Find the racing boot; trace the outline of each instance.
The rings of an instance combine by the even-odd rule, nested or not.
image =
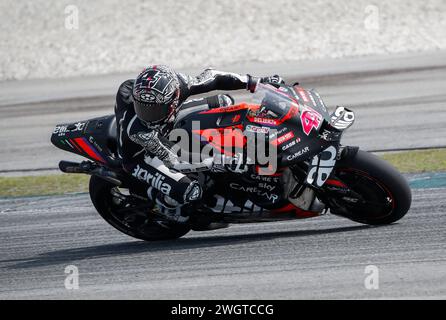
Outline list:
[[[147,193],[149,198],[150,199],[155,201],[155,205],[152,210],[157,213],[163,216],[168,220],[177,222],[181,223],[185,222],[189,220],[189,216],[183,214],[182,205],[175,200],[159,192],[150,187]]]

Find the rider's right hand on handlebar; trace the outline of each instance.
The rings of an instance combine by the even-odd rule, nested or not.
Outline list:
[[[260,77],[262,78],[252,76],[248,74],[247,77],[248,75],[247,89],[252,93],[254,93],[259,82],[260,83],[264,83],[271,84],[275,86],[282,84],[286,83],[285,82],[282,77],[278,76],[280,75],[276,75],[265,77]]]

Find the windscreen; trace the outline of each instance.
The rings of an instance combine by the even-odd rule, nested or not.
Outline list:
[[[276,88],[270,85],[264,84],[259,84],[256,89],[255,93],[252,97],[254,103],[260,105],[260,112],[274,118],[280,119],[284,116],[289,113],[290,108],[294,107],[298,107],[295,101],[288,96],[285,92],[280,91],[281,89]]]

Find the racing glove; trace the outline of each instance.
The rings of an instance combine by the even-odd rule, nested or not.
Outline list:
[[[265,77],[261,78],[260,81],[262,83],[266,83],[279,85],[280,84],[284,84],[285,82],[282,77],[281,77],[278,75],[272,75],[274,76]]]
[[[247,89],[252,93],[254,93],[259,82],[260,83],[264,83],[271,84],[275,86],[277,86],[285,83],[282,77],[276,75],[265,77],[255,77],[248,74],[247,75],[248,79],[247,84]]]

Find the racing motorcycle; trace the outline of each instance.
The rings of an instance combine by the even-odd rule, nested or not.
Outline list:
[[[56,126],[51,137],[51,142],[60,149],[78,154],[88,159],[79,163],[64,161],[59,162],[59,169],[66,173],[90,174],[89,192],[92,203],[100,215],[115,228],[132,237],[147,240],[161,240],[179,238],[191,230],[198,231],[212,230],[225,227],[232,223],[270,222],[321,216],[328,212],[363,224],[376,225],[390,224],[402,218],[409,210],[411,203],[411,191],[405,178],[392,166],[380,158],[353,146],[341,145],[342,134],[354,123],[355,115],[349,108],[338,107],[331,115],[317,91],[306,89],[298,85],[277,85],[259,84],[249,103],[244,102],[227,107],[212,108],[207,106],[180,107],[175,118],[173,128],[184,130],[202,146],[210,146],[216,150],[222,150],[228,142],[234,144],[234,139],[214,139],[215,134],[250,132],[256,134],[263,134],[267,145],[275,148],[277,156],[277,170],[265,174],[258,165],[247,166],[250,170],[234,170],[234,165],[222,165],[220,170],[191,170],[187,173],[202,183],[204,189],[202,199],[181,207],[180,215],[172,216],[165,215],[148,194],[147,185],[134,177],[148,181],[145,170],[129,173],[123,170],[117,152],[117,133],[115,116],[111,115]],[[251,143],[245,136],[236,142],[238,150],[242,150]],[[161,190],[164,183],[160,177],[152,177],[151,186]],[[193,124],[198,122],[201,127],[197,130]]]

